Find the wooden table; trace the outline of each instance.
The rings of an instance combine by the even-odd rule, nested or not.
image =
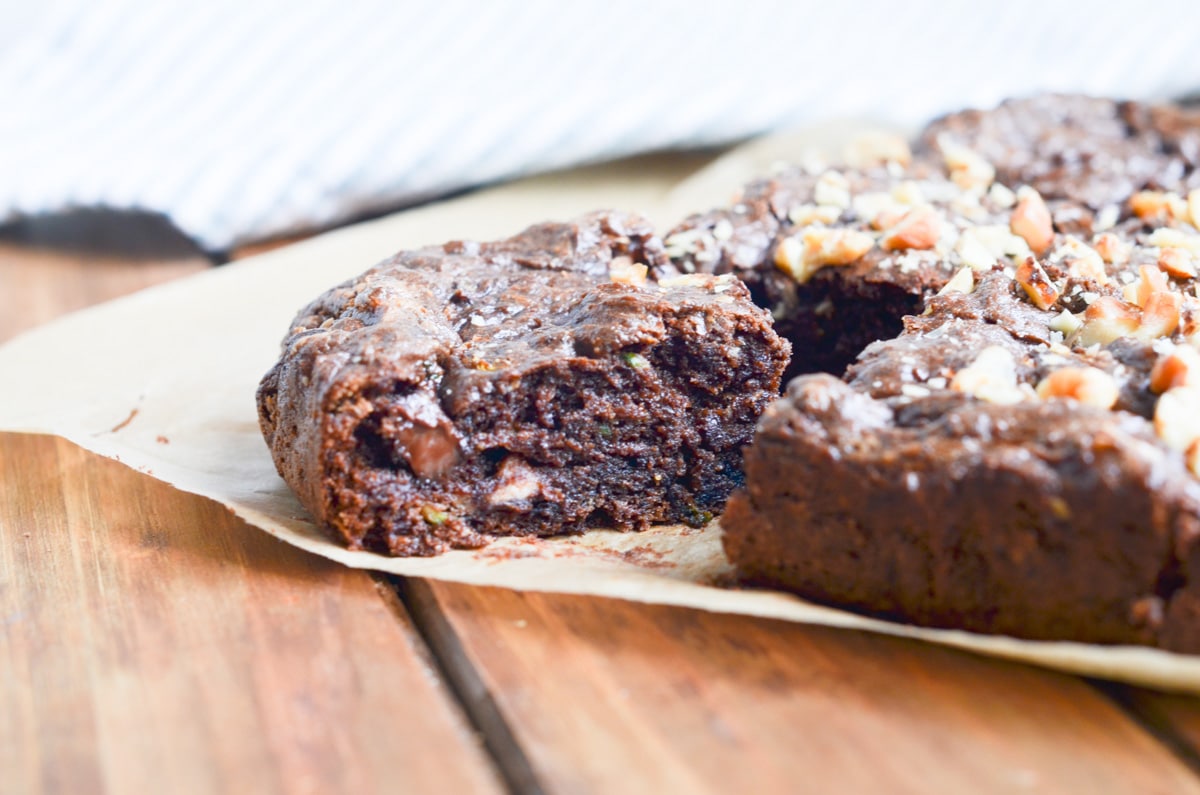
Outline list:
[[[1200,793],[1200,701],[1092,681],[904,640],[683,609],[373,576],[300,552],[233,518],[226,510],[54,438],[0,433],[0,792],[125,793],[221,792],[646,793],[904,792],[923,793],[1059,792]],[[73,309],[213,266],[170,235],[24,225],[0,238],[0,340]],[[20,389],[19,374],[4,373],[4,390]]]

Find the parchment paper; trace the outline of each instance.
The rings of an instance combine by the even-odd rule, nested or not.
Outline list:
[[[454,552],[434,558],[397,559],[343,549],[321,535],[276,473],[258,428],[253,391],[277,355],[278,343],[297,309],[338,281],[358,273],[398,249],[459,238],[489,239],[508,235],[529,224],[605,207],[639,210],[664,227],[690,211],[723,203],[746,178],[766,171],[773,161],[809,156],[812,147],[839,138],[849,127],[833,125],[801,135],[761,141],[733,151],[694,174],[690,172],[706,160],[692,156],[664,156],[534,179],[366,223],[80,312],[25,334],[0,349],[0,372],[5,386],[0,403],[0,429],[56,434],[180,488],[219,501],[250,523],[287,542],[350,566],[468,583],[639,600],[905,636],[1073,672],[1200,694],[1200,658],[1142,648],[1025,641],[901,625],[816,606],[782,593],[726,588],[731,570],[721,551],[717,522],[703,530],[664,526],[644,533],[589,532],[581,536],[547,540],[504,539],[482,550]]]

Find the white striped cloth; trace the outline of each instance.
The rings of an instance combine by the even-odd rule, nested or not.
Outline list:
[[[85,206],[161,212],[207,249],[220,250],[248,240],[336,223],[347,218],[514,176],[655,149],[712,145],[831,116],[871,117],[910,125],[960,105],[992,105],[1005,96],[1051,89],[1158,98],[1200,90],[1200,15],[1193,0],[1141,4],[998,0],[956,5],[928,0],[839,2],[655,2],[651,0],[350,2],[329,0],[277,3],[222,0],[183,4],[114,0],[108,2],[0,3],[0,220]]]

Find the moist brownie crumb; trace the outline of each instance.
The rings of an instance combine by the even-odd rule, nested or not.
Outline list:
[[[1168,211],[1088,238],[1058,234],[1040,255],[967,272],[929,300],[923,313],[906,318],[901,335],[869,345],[842,380],[826,374],[801,377],[765,412],[745,459],[746,486],[732,497],[722,521],[725,549],[743,579],[891,619],[1029,638],[1154,645],[1200,653],[1200,309],[1195,268],[1200,260],[1200,216]]]
[[[620,214],[595,214],[567,224],[543,224],[495,244],[458,242],[403,253],[332,289],[299,313],[283,344],[281,359],[262,380],[257,398],[262,429],[280,473],[315,517],[346,545],[396,555],[425,555],[482,545],[493,535],[552,535],[597,526],[638,529],[657,522],[706,522],[741,480],[741,451],[762,409],[777,394],[789,347],[771,330],[770,316],[752,304],[745,287],[730,277],[701,276],[647,281],[647,269],[665,266],[663,247],[644,220]]]

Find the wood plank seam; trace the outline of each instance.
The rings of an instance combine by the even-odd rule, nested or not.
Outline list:
[[[459,638],[443,614],[427,584],[422,580],[378,574],[379,581],[398,595],[423,641],[431,651],[439,673],[482,738],[509,791],[523,795],[545,795],[545,788],[536,775],[528,757],[479,674],[470,663]]]

